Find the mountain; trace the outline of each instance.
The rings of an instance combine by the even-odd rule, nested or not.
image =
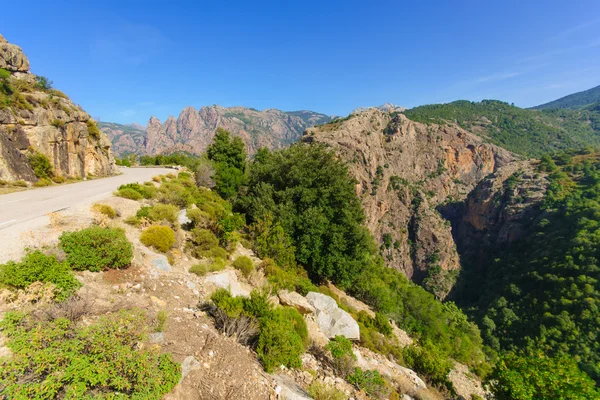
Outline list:
[[[440,298],[444,298],[453,286],[460,268],[460,259],[455,246],[450,226],[438,211],[438,207],[448,202],[456,202],[466,198],[467,194],[485,177],[516,158],[511,153],[493,144],[485,143],[482,138],[459,127],[424,123],[412,121],[403,114],[385,112],[375,108],[371,108],[319,127],[308,129],[303,138],[304,142],[325,144],[331,147],[349,164],[350,174],[356,181],[356,191],[360,198],[367,218],[366,223],[379,245],[388,265],[403,272],[409,279],[422,284]]]
[[[544,104],[532,108],[538,110],[547,109],[579,109],[597,102],[600,102],[600,85],[593,88],[572,94]]]
[[[545,153],[571,148],[577,148],[600,145],[600,113],[591,109],[579,110],[562,109],[558,110],[542,110],[522,109],[501,101],[491,100],[485,100],[480,102],[460,101],[444,104],[426,105],[407,110],[403,113],[411,120],[429,124],[436,123],[458,126],[480,136],[488,141],[515,153],[528,157],[540,156]]]
[[[329,122],[332,117],[311,111],[300,111],[286,112],[274,109],[260,110],[243,107],[223,107],[215,105],[203,107],[199,111],[193,107],[186,107],[177,118],[170,116],[164,123],[155,117],[151,117],[145,129],[140,129],[139,126],[104,123],[100,124],[101,129],[111,138],[115,153],[121,155],[129,153],[141,154],[164,154],[182,151],[197,154],[202,153],[211,142],[217,127],[223,127],[242,139],[246,144],[248,153],[253,154],[260,146],[272,149],[281,148],[297,141],[307,128]]]
[[[28,59],[20,47],[9,43],[0,35],[0,179],[7,181],[23,180],[33,182],[38,180],[41,171],[35,171],[30,160],[35,159],[39,161],[47,158],[56,176],[69,177],[84,177],[89,174],[98,175],[109,175],[118,172],[111,150],[110,141],[98,128],[91,116],[74,103],[63,93],[51,87],[51,82],[44,78],[31,73]]]

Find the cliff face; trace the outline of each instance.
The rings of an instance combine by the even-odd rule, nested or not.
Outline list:
[[[118,172],[111,151],[111,144],[107,137],[99,131],[91,117],[64,94],[39,81],[29,70],[29,62],[20,48],[8,42],[0,35],[0,68],[4,71],[0,81],[0,179],[11,181],[22,179],[29,181],[37,181],[26,155],[34,150],[48,156],[56,175],[79,177],[83,177],[89,174],[100,175],[109,175]]]
[[[163,124],[157,117],[151,117],[143,135],[144,139],[142,146],[133,146],[132,141],[137,145],[140,137],[138,129],[132,130],[128,125],[102,124],[101,129],[110,135],[113,131],[113,145],[116,154],[135,153],[141,155],[167,154],[177,151],[184,151],[196,154],[202,153],[211,142],[217,128],[221,127],[240,137],[246,144],[248,153],[253,155],[259,147],[266,147],[271,149],[282,148],[298,140],[306,128],[328,122],[331,118],[325,115],[309,111],[284,112],[279,110],[271,109],[260,111],[251,108],[239,107],[226,108],[217,105],[202,107],[199,111],[193,107],[185,107],[176,120],[172,115]]]
[[[98,125],[99,129],[106,134],[112,145],[111,147],[114,154],[121,156],[127,154],[144,154],[145,127],[137,124],[124,125],[115,123],[99,122]]]
[[[443,204],[461,202],[482,179],[515,159],[512,154],[496,146],[484,143],[481,138],[457,127],[418,123],[408,120],[401,112],[395,115],[375,109],[368,110],[317,128],[309,129],[302,140],[309,142],[324,143],[334,148],[342,158],[349,162],[350,172],[357,180],[356,189],[361,199],[367,218],[367,225],[378,241],[389,266],[401,270],[411,279],[422,284],[441,299],[447,295],[455,280],[460,267],[459,258],[449,222],[437,212]]]

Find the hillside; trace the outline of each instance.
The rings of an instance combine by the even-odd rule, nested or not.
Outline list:
[[[104,123],[99,126],[111,138],[115,153],[119,155],[130,153],[145,155],[166,154],[181,151],[194,154],[202,153],[211,141],[217,128],[224,128],[243,139],[249,153],[253,155],[260,146],[272,149],[281,148],[297,141],[306,128],[331,121],[331,117],[310,111],[299,111],[287,112],[271,109],[261,111],[244,107],[222,107],[214,104],[197,110],[193,107],[186,107],[177,118],[170,116],[164,123],[155,117],[151,117],[145,129],[135,126]]]
[[[421,106],[405,111],[404,114],[411,120],[424,123],[434,123],[453,124],[480,136],[485,140],[518,154],[528,157],[539,156],[546,153],[569,148],[579,148],[589,146],[595,146],[600,144],[600,114],[591,110],[538,110],[522,109],[503,102],[492,100],[485,100],[481,102],[457,101],[451,103]]]
[[[598,86],[593,88],[572,94],[544,104],[533,107],[531,108],[540,110],[545,109],[579,109],[600,101],[600,86]]]
[[[35,183],[41,178],[49,184],[48,178],[60,181],[68,177],[75,178],[82,178],[88,175],[108,175],[116,173],[117,169],[112,155],[110,141],[97,127],[95,122],[87,113],[74,103],[63,93],[53,88],[49,80],[31,73],[28,59],[19,47],[8,42],[0,35],[0,180],[11,182],[21,180]]]

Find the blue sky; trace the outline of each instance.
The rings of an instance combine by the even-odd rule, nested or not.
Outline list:
[[[390,102],[407,107],[462,99],[477,100],[492,98],[512,102],[525,108],[600,84],[600,0],[458,1],[291,1],[118,1],[91,2],[51,1],[28,1],[26,5],[14,1],[3,4],[0,32],[9,41],[22,47],[30,59],[33,72],[47,77],[96,118],[105,121],[146,123],[152,114],[164,121],[169,114],[177,115],[183,107],[216,104],[292,110],[307,109],[343,116],[358,107]]]

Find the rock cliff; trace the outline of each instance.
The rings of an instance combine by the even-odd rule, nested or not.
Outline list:
[[[307,130],[303,138],[305,142],[324,143],[335,149],[342,158],[348,161],[351,175],[356,179],[356,190],[361,199],[367,218],[367,225],[381,246],[381,251],[389,266],[401,270],[411,279],[422,284],[439,298],[444,298],[454,283],[460,264],[449,221],[443,218],[439,212],[446,203],[458,203],[464,200],[477,184],[490,174],[515,160],[514,156],[506,150],[484,142],[481,138],[456,126],[417,123],[409,120],[401,113],[390,113],[375,109],[369,109],[325,125]]]
[[[89,174],[98,175],[109,175],[118,172],[112,155],[110,141],[98,128],[90,116],[61,92],[52,88],[48,81],[31,73],[28,60],[21,48],[8,42],[0,35],[0,179],[7,181],[23,180],[30,181],[38,181],[29,163],[27,155],[37,152],[44,154],[49,160],[57,176],[84,177]]]
[[[157,117],[151,117],[143,133],[138,127],[108,123],[100,124],[101,129],[111,137],[115,153],[120,155],[131,153],[152,155],[157,154],[166,154],[178,151],[184,151],[196,154],[202,153],[211,142],[217,128],[221,127],[242,138],[246,144],[248,153],[253,154],[260,146],[274,149],[284,147],[298,140],[306,128],[331,121],[331,117],[310,111],[287,112],[271,109],[260,111],[251,108],[239,107],[226,108],[214,104],[197,110],[193,107],[185,107],[177,118],[170,116],[163,124]],[[139,140],[143,137],[143,143]]]

